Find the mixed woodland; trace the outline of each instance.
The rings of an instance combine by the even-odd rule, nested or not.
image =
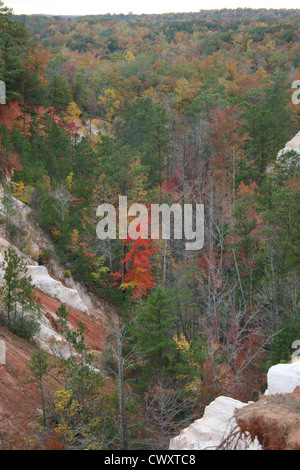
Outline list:
[[[10,223],[9,194],[27,204],[52,242],[66,276],[82,283],[91,294],[113,305],[115,313],[99,372],[95,372],[93,355],[85,343],[85,325],[80,323],[76,331],[65,329],[66,339],[81,356],[58,362],[38,349],[31,359],[31,371],[40,387],[44,413],[28,432],[30,445],[50,449],[166,449],[171,437],[203,414],[204,408],[220,394],[244,401],[255,400],[266,389],[266,372],[272,364],[290,361],[293,341],[300,339],[300,294],[299,287],[300,233],[299,156],[292,151],[276,159],[278,152],[299,132],[300,105],[292,103],[292,83],[300,78],[300,10],[217,10],[159,15],[102,15],[78,17],[17,16],[2,4],[0,14],[0,79],[5,82],[7,106],[18,106],[19,115],[11,127],[1,121],[0,175],[6,196],[6,238],[18,246],[19,230]],[[128,197],[128,204],[205,204],[205,240],[201,251],[186,251],[183,239],[100,240],[96,234],[98,205],[108,202],[118,208],[120,194]],[[56,366],[63,385],[47,399],[42,380]],[[7,182],[4,163],[18,155],[21,165]],[[12,253],[7,253],[7,266],[21,266]],[[64,326],[68,315],[64,305],[58,313]],[[22,291],[27,300],[31,294],[27,284]],[[41,253],[46,260],[55,253]]]

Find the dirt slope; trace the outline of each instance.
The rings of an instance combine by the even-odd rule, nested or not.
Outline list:
[[[0,339],[4,341],[6,346],[6,365],[0,364],[0,450],[12,450],[29,448],[25,438],[28,434],[27,429],[28,424],[36,419],[41,413],[41,399],[39,390],[35,383],[31,381],[32,377],[26,363],[36,347],[15,335],[4,327],[0,327]],[[87,330],[86,342],[92,349],[97,357],[101,358],[101,350],[105,344],[108,331],[107,318],[96,310],[90,309],[90,317],[78,310],[69,308],[69,321],[75,329],[78,321],[84,322]],[[51,322],[54,327],[53,314],[61,303],[40,292],[36,292],[36,301],[42,305],[42,312]],[[60,386],[59,380],[53,372],[45,381],[45,388],[49,393]]]
[[[39,390],[35,383],[31,381],[32,377],[26,363],[29,359],[35,347],[24,340],[11,333],[7,328],[1,327],[0,332],[0,339],[4,341],[6,346],[6,365],[0,364],[0,450],[8,450],[22,449],[26,448],[26,444],[24,440],[28,423],[36,419],[41,413],[41,399]],[[45,389],[50,390],[59,384],[54,375],[50,375],[45,381]]]
[[[236,418],[238,424],[242,432],[248,431],[251,434],[252,438],[257,437],[264,450],[300,450],[300,386],[293,393],[287,394],[279,394],[263,397],[255,403],[237,411]]]
[[[84,323],[86,327],[86,336],[85,334],[86,343],[95,351],[101,351],[105,344],[109,328],[108,322],[108,318],[98,310],[95,310],[89,307],[89,316],[80,310],[71,307],[67,307],[69,315],[68,320],[72,327],[76,329],[78,321]],[[58,300],[54,299],[39,291],[36,291],[36,300],[42,307],[43,314],[50,320],[51,324],[55,327],[53,314],[54,314],[61,304]]]

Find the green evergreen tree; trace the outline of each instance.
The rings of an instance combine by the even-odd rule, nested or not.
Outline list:
[[[132,103],[127,103],[123,119],[117,131],[121,133],[122,142],[134,149],[135,154],[141,155],[141,164],[148,168],[149,176],[149,183],[150,187],[160,184],[161,186],[163,179],[163,172],[165,168],[165,160],[168,148],[169,141],[168,124],[168,118],[165,108],[159,103],[154,103],[150,97],[145,98],[139,98]]]
[[[39,328],[38,318],[40,314],[39,308],[35,302],[35,297],[30,276],[27,276],[27,264],[17,254],[14,249],[10,248],[4,253],[4,261],[1,266],[4,271],[4,284],[0,289],[0,295],[4,308],[4,320],[13,331],[20,336],[30,339],[38,332]]]
[[[77,330],[68,330],[66,338],[73,353],[69,358],[64,361],[67,384],[67,388],[71,390],[78,401],[82,406],[82,414],[89,414],[89,402],[93,402],[96,393],[102,385],[102,377],[99,371],[94,370],[95,357],[90,348],[85,344],[85,325],[81,322],[77,322]]]
[[[23,23],[14,19],[12,15],[12,10],[6,7],[3,7],[3,3],[1,1],[0,8],[0,79],[4,81],[6,86],[6,99],[18,99],[20,96],[20,82],[23,71],[23,65],[26,60],[26,56],[30,43],[30,38]]]
[[[272,339],[268,353],[266,362],[268,367],[279,363],[290,362],[293,352],[291,348],[294,341],[300,338],[300,314],[297,314],[289,323],[281,322],[278,328],[276,336]]]
[[[46,412],[44,392],[43,385],[43,378],[49,371],[50,366],[49,357],[47,353],[43,351],[38,349],[33,352],[31,356],[30,362],[28,364],[30,370],[32,374],[36,379],[40,390],[41,396],[43,415],[43,425],[46,426]]]
[[[68,312],[65,304],[61,304],[61,305],[55,312],[59,319],[59,322],[62,327],[62,328],[66,328],[68,320],[69,313]]]
[[[174,319],[171,312],[172,306],[171,299],[167,292],[159,286],[155,291],[148,296],[146,305],[137,316],[135,330],[137,346],[137,350],[141,353],[144,358],[148,360],[152,369],[162,374],[164,369],[168,368],[171,359],[175,352],[175,343],[172,337],[174,333]]]
[[[54,75],[51,80],[48,89],[48,93],[49,105],[53,107],[52,122],[53,121],[57,113],[66,110],[66,109],[71,101],[72,97],[71,90],[69,86],[64,78],[58,75]]]
[[[19,91],[23,101],[22,105],[23,119],[23,134],[25,137],[26,123],[26,114],[31,114],[29,115],[34,116],[37,114],[34,107],[42,104],[43,92],[42,86],[40,81],[37,76],[37,73],[33,71],[30,67],[25,65],[20,76],[20,84]]]

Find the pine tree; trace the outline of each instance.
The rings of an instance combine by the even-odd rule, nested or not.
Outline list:
[[[174,321],[171,310],[171,299],[166,291],[159,287],[148,296],[147,303],[137,317],[136,322],[135,330],[137,345],[137,349],[148,362],[150,366],[162,375],[164,369],[166,369],[170,363],[170,360],[175,350],[175,343],[172,338],[173,335]]]
[[[39,329],[39,324],[37,320],[40,313],[39,307],[35,303],[35,297],[30,276],[26,276],[27,270],[27,265],[11,247],[4,254],[4,261],[1,266],[4,270],[4,284],[0,290],[0,297],[3,303],[6,316],[5,320],[10,328],[18,335],[29,339],[36,334]]]
[[[36,350],[32,353],[30,362],[28,364],[30,370],[32,374],[36,379],[40,388],[42,404],[43,416],[43,425],[46,426],[46,415],[45,402],[43,386],[43,380],[44,376],[48,373],[50,364],[49,363],[49,358],[48,354],[41,350]]]
[[[23,125],[23,134],[25,137],[26,125],[26,114],[31,114],[29,115],[34,116],[38,113],[33,108],[42,104],[43,91],[41,81],[40,81],[34,68],[27,63],[25,63],[20,77],[20,94],[22,98]]]
[[[64,78],[58,75],[54,75],[51,80],[48,91],[48,97],[50,106],[53,106],[53,110],[52,121],[54,121],[55,116],[57,113],[67,109],[71,101],[72,96],[71,95],[71,91],[69,86],[66,82]]]

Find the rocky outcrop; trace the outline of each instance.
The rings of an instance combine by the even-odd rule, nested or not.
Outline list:
[[[264,450],[300,450],[300,361],[296,360],[289,364],[278,364],[270,368],[267,375],[268,383],[268,388],[264,397],[260,398],[257,402],[247,407],[241,413],[241,410],[236,410],[235,415],[236,420],[241,432],[245,432],[253,438],[257,438]]]
[[[293,393],[287,394],[279,394],[263,397],[255,403],[241,410],[237,410],[235,414],[235,418],[242,433],[250,434],[253,439],[257,439],[264,450],[300,450],[300,386]]]
[[[10,248],[12,248],[18,255],[18,256],[23,258],[28,265],[31,264],[36,264],[34,265],[38,264],[35,262],[29,257],[25,255],[15,246],[5,239],[1,237],[0,238],[0,283],[2,282],[3,278],[4,270],[2,266],[1,266],[4,261],[4,253]]]
[[[291,170],[292,172],[296,169],[299,169],[300,165],[300,131],[285,145],[285,147],[279,151],[276,157],[276,165],[270,164],[267,166],[266,173],[268,176],[273,177],[277,174],[279,166],[280,167],[286,170]]]
[[[0,345],[4,345],[5,356],[0,352],[0,449],[18,450],[28,448],[25,438],[28,434],[28,425],[41,415],[42,409],[40,392],[32,377],[27,365],[33,351],[38,347],[55,356],[66,357],[74,353],[67,344],[57,325],[57,317],[55,313],[60,306],[62,300],[66,302],[69,315],[68,320],[70,329],[77,328],[78,321],[84,323],[86,328],[85,341],[95,356],[97,368],[107,340],[109,329],[108,320],[103,308],[95,309],[84,304],[76,290],[77,295],[70,289],[64,286],[62,282],[53,279],[48,273],[45,267],[42,271],[36,264],[28,265],[28,269],[35,279],[35,289],[36,300],[41,306],[40,330],[34,338],[34,343],[30,343],[12,333],[7,327],[0,327]],[[60,386],[59,377],[51,373],[46,378],[44,384],[47,394]],[[20,251],[6,240],[0,238],[0,258],[9,247],[14,248],[21,257],[23,255]],[[34,262],[28,257],[24,257],[27,263]],[[49,291],[45,292],[48,285]],[[50,296],[55,294],[57,298]]]
[[[28,205],[12,196],[10,197],[13,209],[13,213],[10,217],[10,223],[17,229],[14,243],[19,247],[22,247],[22,256],[32,260],[32,261],[27,264],[37,264],[38,259],[42,250],[47,250],[51,251],[53,255],[47,264],[48,269],[55,277],[64,278],[64,271],[61,266],[58,259],[55,254],[55,246],[52,240],[45,233],[40,226],[37,220],[34,212]],[[0,215],[3,210],[3,188],[0,183]],[[4,221],[0,217],[0,223],[3,223],[2,228],[0,224],[0,235],[5,239]]]
[[[291,393],[299,386],[300,388],[300,361],[298,360],[288,364],[279,364],[272,366],[269,370],[267,374],[268,388],[265,393],[265,395],[270,395],[287,393]]]
[[[64,337],[55,330],[55,328],[49,319],[42,313],[39,323],[40,328],[38,332],[34,337],[34,341],[39,348],[50,354],[55,354],[55,349],[52,345],[59,345],[59,356],[63,358],[68,358],[71,354],[70,349]]]
[[[219,397],[205,408],[204,416],[195,422],[170,441],[170,450],[194,450],[217,449],[221,446],[226,448],[243,449],[300,449],[300,436],[297,426],[300,430],[300,360],[288,364],[279,364],[270,368],[267,375],[268,384],[267,395],[254,403],[243,403],[228,397]]]
[[[280,160],[281,156],[286,153],[290,151],[293,151],[300,155],[300,130],[285,146],[282,150],[280,150],[277,156],[277,160]]]
[[[69,317],[69,329],[77,328],[78,321],[86,325],[86,342],[92,349],[97,358],[101,356],[100,352],[106,342],[108,331],[108,316],[113,317],[112,308],[105,302],[90,294],[80,282],[75,282],[72,277],[64,278],[64,271],[55,255],[55,247],[50,239],[45,234],[39,225],[32,210],[28,206],[18,199],[11,197],[14,208],[14,213],[10,221],[13,225],[19,229],[20,236],[16,241],[17,247],[0,235],[0,285],[3,281],[4,270],[1,266],[4,260],[5,251],[11,248],[27,263],[27,273],[30,277],[36,292],[36,300],[41,306],[42,315],[39,319],[39,332],[33,337],[36,345],[47,352],[65,358],[74,353],[69,348],[63,335],[55,312],[63,304],[67,306]],[[53,251],[53,256],[46,266],[40,266],[37,261],[39,254],[44,248]],[[0,184],[0,214],[2,205],[3,190]],[[2,230],[3,236],[5,232],[4,226]],[[22,251],[19,247],[23,246]]]
[[[78,320],[87,323],[87,318],[91,315],[98,320],[94,326],[96,333],[101,325],[101,339],[93,340],[94,348],[98,350],[99,344],[103,344],[107,329],[107,313],[111,307],[104,302],[89,293],[81,283],[73,281],[72,277],[64,278],[64,271],[55,254],[55,247],[53,243],[40,227],[31,208],[18,199],[11,197],[15,212],[11,218],[11,222],[19,231],[19,237],[16,241],[17,246],[0,236],[0,285],[3,279],[3,271],[1,264],[4,260],[4,252],[11,248],[15,250],[18,255],[23,258],[27,265],[27,271],[37,292],[40,293],[42,307],[44,302],[48,305],[48,309],[42,308],[43,314],[40,323],[40,330],[35,339],[39,347],[50,353],[53,340],[63,343],[63,338],[55,328],[56,318],[55,311],[63,302]],[[52,250],[53,255],[46,266],[39,266],[37,260],[42,249]],[[3,189],[0,184],[0,214],[2,206]],[[63,349],[64,356],[69,353]],[[2,232],[3,237],[5,233],[4,226]],[[22,251],[18,247],[23,246]],[[76,328],[77,322],[73,323]]]
[[[88,314],[88,309],[80,297],[77,290],[69,288],[65,286],[59,281],[50,276],[46,267],[42,266],[28,266],[27,271],[32,280],[32,284],[39,290],[47,294],[48,296],[58,300],[62,303],[82,311]]]
[[[169,449],[172,450],[216,450],[220,445],[232,432],[236,428],[237,424],[234,417],[234,411],[248,405],[239,401],[228,397],[220,396],[209,405],[205,409],[204,415],[201,419],[197,420],[187,428],[182,431],[179,436],[171,439]],[[257,442],[252,443],[250,439],[246,435],[236,443],[237,449],[241,450],[245,448],[257,450],[261,448]]]

